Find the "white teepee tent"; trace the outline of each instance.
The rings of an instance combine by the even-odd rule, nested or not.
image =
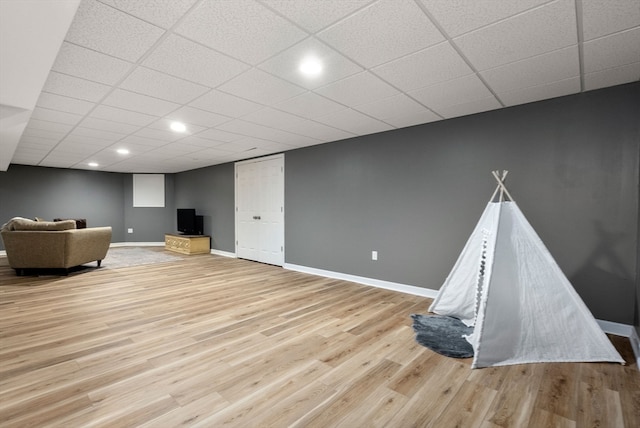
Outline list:
[[[475,329],[466,339],[474,348],[473,368],[542,362],[593,362],[600,361],[625,363],[622,359],[514,201],[504,185],[507,171],[494,172],[498,185],[467,243],[429,310],[437,314],[456,317]],[[498,202],[492,202],[500,192]]]

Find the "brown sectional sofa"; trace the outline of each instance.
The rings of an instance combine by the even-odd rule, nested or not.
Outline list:
[[[56,222],[38,221],[22,218],[14,218],[1,227],[0,232],[6,251],[9,264],[19,276],[27,269],[50,269],[54,268],[67,270],[72,267],[95,261],[100,265],[107,253],[111,241],[112,227],[99,227],[76,229],[76,223],[73,219]]]

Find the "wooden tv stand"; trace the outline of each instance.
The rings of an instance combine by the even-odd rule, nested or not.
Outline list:
[[[169,234],[165,234],[165,249],[176,252],[189,255],[194,254],[206,254],[210,253],[210,236],[202,235],[189,235]]]

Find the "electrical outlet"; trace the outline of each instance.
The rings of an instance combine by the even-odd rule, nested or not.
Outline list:
[[[133,228],[128,228],[127,232],[130,234],[134,233],[133,232]]]
[[[378,260],[378,252],[374,250],[375,251],[372,251],[371,255],[371,259],[374,261]]]

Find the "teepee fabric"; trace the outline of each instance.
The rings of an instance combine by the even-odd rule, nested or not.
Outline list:
[[[459,318],[466,324],[474,327],[473,333],[466,337],[474,349],[473,368],[542,362],[592,362],[601,361],[625,363],[557,264],[541,240],[504,187],[505,171],[501,177],[494,171],[500,191],[500,201],[494,202],[492,197],[458,259],[429,310],[435,313]],[[509,201],[503,200],[505,192],[509,197]]]

